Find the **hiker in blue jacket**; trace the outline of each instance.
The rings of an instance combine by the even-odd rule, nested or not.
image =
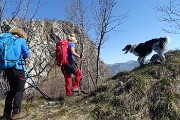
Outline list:
[[[23,97],[24,87],[26,82],[25,71],[25,59],[29,57],[30,53],[25,39],[27,38],[27,34],[20,28],[19,28],[16,27],[9,30],[9,33],[14,35],[16,38],[14,45],[15,57],[17,57],[18,61],[15,66],[14,68],[9,68],[5,70],[5,74],[9,83],[10,89],[7,93],[6,99],[5,100],[5,104],[3,118],[5,120],[10,119],[10,116],[13,119],[20,119],[18,118],[22,116],[22,114],[20,114],[21,110],[21,105]],[[12,112],[12,116],[11,116],[11,112]]]

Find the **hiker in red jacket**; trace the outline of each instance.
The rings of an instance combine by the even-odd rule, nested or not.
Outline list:
[[[82,73],[80,69],[78,67],[74,60],[74,56],[75,57],[80,59],[81,58],[80,55],[78,55],[75,51],[75,44],[77,43],[77,39],[76,39],[74,34],[72,34],[68,36],[68,40],[69,44],[68,49],[68,60],[69,64],[67,66],[63,66],[61,69],[63,73],[65,79],[65,83],[66,95],[69,96],[73,93],[71,92],[79,92],[79,84],[82,77]],[[75,80],[73,84],[73,88],[72,85],[72,83],[71,74],[74,74],[75,76]]]

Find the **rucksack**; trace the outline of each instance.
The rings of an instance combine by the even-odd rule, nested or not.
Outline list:
[[[14,35],[7,33],[2,33],[4,34],[0,34],[0,69],[3,70],[8,68],[12,68],[15,67],[17,61],[15,57],[14,50],[14,45],[16,38]]]
[[[68,65],[69,61],[68,63],[68,50],[69,42],[66,40],[60,40],[56,45],[56,65],[60,66],[64,66]]]

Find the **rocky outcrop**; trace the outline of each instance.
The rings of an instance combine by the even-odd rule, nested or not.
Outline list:
[[[83,73],[83,77],[81,81],[81,85],[80,85],[82,90],[88,92],[94,89],[95,85],[94,84],[96,72],[96,47],[94,43],[90,40],[88,38],[84,33],[83,30],[78,27],[73,25],[73,24],[63,21],[47,21],[49,20],[43,21],[35,20],[29,21],[25,21],[21,19],[16,19],[11,23],[10,27],[17,26],[22,28],[26,31],[28,35],[28,39],[27,40],[28,44],[31,54],[30,58],[26,61],[27,65],[27,69],[28,71],[31,75],[38,85],[41,85],[41,88],[48,94],[54,97],[64,94],[64,80],[63,76],[59,67],[55,65],[55,50],[56,44],[59,40],[66,39],[68,33],[73,33],[76,35],[79,42],[76,49],[79,54],[82,54],[87,58],[81,61],[77,61],[78,66],[80,67]],[[101,81],[109,77],[109,73],[104,63],[101,60],[100,69],[100,74],[101,72],[100,81]]]

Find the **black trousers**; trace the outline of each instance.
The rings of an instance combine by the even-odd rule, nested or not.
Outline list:
[[[6,71],[5,69],[5,74],[7,77],[7,79],[9,83],[10,89],[7,93],[7,95],[5,101],[4,113],[11,114],[12,109],[13,110],[13,114],[15,114],[20,113],[21,109],[21,105],[23,97],[24,87],[26,82],[25,73],[24,71],[15,69],[7,69]]]
[[[70,73],[74,74],[76,72],[77,68],[77,63],[73,60],[69,60],[69,64],[65,66],[63,66],[62,65],[61,70],[63,74],[66,73]]]

